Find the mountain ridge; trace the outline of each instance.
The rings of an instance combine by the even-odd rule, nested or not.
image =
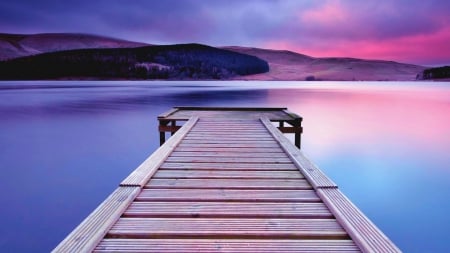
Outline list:
[[[116,48],[148,46],[149,44],[124,40],[103,36],[78,33],[49,33],[27,34],[14,34],[0,33],[0,60],[4,60],[44,53],[77,49],[100,48]]]
[[[259,48],[235,46],[218,47],[218,48],[247,55],[254,56],[267,62],[269,67],[269,71],[257,74],[233,76],[229,78],[237,80],[286,80],[290,81],[317,80],[350,81],[362,80],[367,81],[384,81],[388,80],[397,81],[417,80],[427,67],[411,64],[380,60],[372,60],[344,57],[314,57],[286,50],[263,49]],[[0,60],[11,59],[51,52],[55,52],[78,49],[126,48],[135,48],[155,45],[95,35],[70,33],[30,34],[8,34],[2,33],[0,37]]]
[[[417,65],[383,60],[370,60],[346,57],[314,57],[286,50],[279,50],[241,47],[232,46],[223,48],[234,51],[256,56],[268,62],[270,71],[266,73],[243,77],[244,80],[284,80],[288,81],[305,80],[355,81],[359,80],[370,81],[403,81],[416,80],[418,76],[426,69],[426,67]]]

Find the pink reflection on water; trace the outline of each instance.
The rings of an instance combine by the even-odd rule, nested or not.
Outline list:
[[[402,146],[413,146],[417,148],[426,149],[430,148],[434,149],[439,148],[448,150],[450,146],[450,98],[450,88],[444,87],[433,89],[412,88],[392,87],[387,86],[375,87],[361,85],[360,87],[346,87],[342,88],[330,87],[307,87],[303,89],[277,89],[269,91],[269,103],[288,106],[290,110],[303,115],[304,138],[307,151],[314,153],[325,153],[336,152],[337,148],[351,144],[353,148],[370,149],[385,148],[386,144]],[[286,95],[291,98],[286,103]]]

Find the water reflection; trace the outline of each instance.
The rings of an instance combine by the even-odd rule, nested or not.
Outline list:
[[[174,106],[181,105],[216,106],[263,106],[288,107],[304,117],[303,149],[374,222],[405,252],[441,252],[450,246],[445,239],[450,208],[447,198],[450,194],[449,157],[447,152],[450,148],[450,88],[430,83],[356,83],[234,82],[2,82],[0,86],[0,167],[2,173],[0,199],[1,203],[8,203],[8,207],[0,210],[3,224],[0,228],[0,252],[48,252],[110,193],[125,176],[158,147],[156,116]]]
[[[12,89],[12,88],[0,89],[3,99],[0,103],[0,117],[5,119],[22,115],[35,116],[40,117],[47,114],[53,117],[58,114],[97,113],[109,113],[120,112],[128,110],[151,110],[151,107],[157,105],[166,105],[167,108],[178,105],[226,105],[231,103],[239,106],[251,106],[257,104],[264,104],[267,96],[267,90],[259,89],[245,89],[231,90],[227,87],[205,85],[207,86],[191,85],[182,86],[178,85],[162,88],[159,86],[137,85],[108,85],[99,86],[93,85],[86,85],[69,91],[62,84],[46,86],[40,84],[41,90],[34,85],[26,85],[24,87]],[[27,86],[31,86],[31,89],[26,89]]]
[[[320,91],[289,90],[290,94],[297,99],[287,101],[287,106],[295,111],[301,112],[304,117],[304,149],[311,157],[370,218],[406,252],[442,252],[448,245],[444,244],[447,232],[444,224],[449,224],[450,220],[444,213],[450,211],[450,204],[439,202],[450,195],[450,157],[447,153],[450,148],[450,137],[448,133],[450,124],[450,95],[449,88],[438,89],[414,88],[410,90],[399,89],[355,88],[345,91],[331,89]],[[270,91],[270,103],[280,103],[285,100],[286,90],[275,89]],[[413,232],[426,231],[418,236]],[[416,244],[414,240],[422,242]]]

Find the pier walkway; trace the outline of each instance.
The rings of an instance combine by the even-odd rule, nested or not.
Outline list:
[[[162,146],[123,181],[117,189],[70,234],[55,248],[54,252],[299,252],[401,252],[398,248],[356,207],[343,195],[335,184],[305,157],[300,150],[301,118],[283,108],[220,108],[178,107],[159,117]],[[282,132],[295,133],[295,145],[284,136]],[[165,132],[172,132],[173,136],[166,141]],[[182,127],[176,124],[180,121],[185,121]]]

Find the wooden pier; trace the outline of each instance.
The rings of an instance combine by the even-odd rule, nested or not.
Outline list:
[[[158,117],[161,147],[157,150],[121,183],[117,189],[70,234],[52,252],[312,252],[401,252],[398,248],[356,207],[343,195],[335,184],[305,157],[300,150],[301,117],[282,108],[220,108],[178,107]],[[295,145],[281,133],[295,133]],[[174,134],[166,142],[166,132]],[[181,121],[185,121],[182,127],[176,124]]]

